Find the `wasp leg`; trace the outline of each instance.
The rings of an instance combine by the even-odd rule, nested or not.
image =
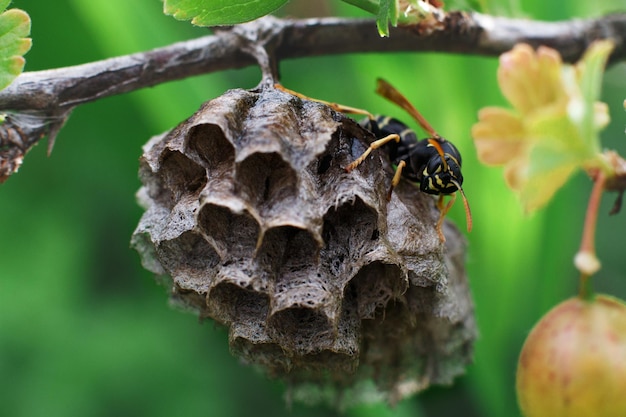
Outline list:
[[[278,83],[273,86],[277,89],[295,96],[301,99],[306,100],[312,101],[324,104],[330,107],[337,112],[353,114],[358,114],[367,116],[370,120],[374,120],[374,116],[366,110],[343,105],[309,97],[295,91],[287,88]]]
[[[390,135],[372,142],[366,151],[354,161],[348,165],[345,169],[348,173],[354,169],[364,161],[369,155],[372,151],[379,148],[389,142],[393,140],[400,142],[400,136],[396,134],[390,134]]]
[[[401,179],[401,175],[402,171],[406,165],[406,162],[402,159],[398,164],[393,178],[391,184],[390,188],[387,195],[387,201],[391,200],[392,193],[394,188],[397,186]]]
[[[444,195],[440,195],[437,204],[437,206],[440,212],[440,216],[436,224],[436,229],[439,236],[441,242],[444,243],[446,240],[442,230],[444,220],[446,215],[453,205],[456,199],[456,193],[453,193],[450,200],[445,206],[443,203],[444,199]]]

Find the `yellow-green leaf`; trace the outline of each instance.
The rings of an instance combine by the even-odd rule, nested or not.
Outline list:
[[[23,70],[25,62],[23,55],[31,48],[31,39],[26,37],[30,34],[30,18],[26,12],[18,9],[11,9],[0,14],[0,89],[7,87]]]
[[[397,23],[396,4],[397,0],[380,0],[378,12],[376,20],[377,28],[379,32],[380,36],[386,37],[389,36],[389,26],[390,22],[394,27]]]
[[[504,165],[507,184],[520,195],[524,208],[528,213],[544,205],[565,182],[575,170],[598,168],[610,170],[601,152],[598,133],[609,121],[607,105],[598,101],[604,66],[613,47],[610,41],[602,41],[593,44],[576,66],[564,64],[556,50],[541,46],[536,50],[525,44],[520,44],[501,56],[497,79],[504,95],[513,106],[512,110],[486,108],[480,111],[478,123],[473,126],[472,133],[480,159],[483,163]]]

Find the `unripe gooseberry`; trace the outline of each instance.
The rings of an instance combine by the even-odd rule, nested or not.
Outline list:
[[[574,298],[565,301],[553,308],[536,324],[525,342],[519,360],[517,372],[517,389],[518,401],[525,417],[626,417],[626,305],[620,300],[604,295],[599,295],[589,300]]]

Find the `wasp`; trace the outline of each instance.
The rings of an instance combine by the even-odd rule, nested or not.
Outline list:
[[[328,105],[332,108],[343,113],[363,114],[369,117],[360,124],[372,132],[376,138],[362,154],[345,168],[348,173],[356,168],[375,150],[381,148],[387,152],[391,161],[396,168],[387,197],[390,201],[393,190],[403,177],[418,184],[421,191],[430,194],[439,196],[437,204],[440,214],[436,227],[441,242],[446,241],[442,231],[444,218],[455,202],[457,191],[461,194],[464,205],[468,232],[472,230],[472,219],[470,207],[462,187],[463,177],[461,170],[462,158],[459,151],[451,142],[440,136],[415,107],[398,90],[385,80],[378,78],[376,92],[403,109],[418,123],[428,136],[420,141],[414,131],[402,122],[394,118],[383,116],[374,116],[366,111],[320,100],[315,100]],[[278,85],[279,88],[302,98],[306,97]],[[452,196],[446,205],[444,196]]]
[[[422,192],[439,196],[437,205],[440,215],[436,228],[441,240],[446,241],[442,231],[443,220],[455,201],[457,191],[461,194],[466,214],[467,230],[471,232],[472,220],[469,204],[462,187],[463,177],[461,170],[462,160],[461,154],[453,144],[440,135],[435,130],[414,106],[398,90],[385,80],[378,78],[376,92],[406,111],[422,128],[428,134],[427,138],[419,140],[415,132],[402,122],[393,118],[382,116],[370,117],[361,124],[370,130],[377,138],[362,155],[346,167],[347,172],[351,171],[364,161],[373,150],[384,147],[396,169],[388,195],[389,200],[393,189],[403,176],[413,182],[417,182]],[[444,205],[444,198],[447,194],[453,196],[449,202]]]

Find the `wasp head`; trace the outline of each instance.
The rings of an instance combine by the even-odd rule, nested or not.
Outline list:
[[[421,191],[431,194],[439,195],[440,194],[451,194],[457,191],[461,188],[463,182],[463,178],[460,167],[456,159],[447,155],[443,158],[436,156],[430,159],[424,168],[420,185]]]
[[[461,171],[461,157],[459,152],[453,144],[441,138],[432,138],[425,141],[428,152],[428,159],[423,163],[421,171],[420,189],[424,192],[437,195],[444,194],[451,194],[462,188],[463,178]]]

